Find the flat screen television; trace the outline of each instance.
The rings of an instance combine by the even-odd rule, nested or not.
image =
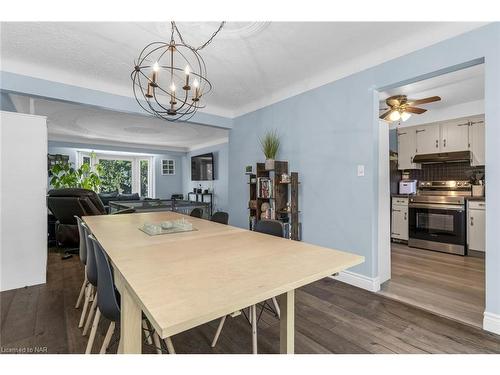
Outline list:
[[[191,157],[191,177],[192,181],[197,181],[214,180],[214,162],[213,153],[209,153],[201,155]]]

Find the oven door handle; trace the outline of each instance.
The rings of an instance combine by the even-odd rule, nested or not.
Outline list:
[[[449,210],[460,211],[464,211],[464,206],[460,205],[456,205],[438,204],[418,203],[410,203],[408,208],[415,208],[434,209]]]

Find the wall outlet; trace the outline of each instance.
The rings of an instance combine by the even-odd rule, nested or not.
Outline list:
[[[358,177],[366,175],[365,174],[365,166],[363,165],[358,165],[357,168],[357,175]]]

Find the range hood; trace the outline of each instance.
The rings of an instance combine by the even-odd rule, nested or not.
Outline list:
[[[471,151],[459,151],[457,152],[441,153],[423,154],[417,155],[413,158],[413,162],[416,163],[428,164],[429,163],[437,163],[458,162],[471,161]]]

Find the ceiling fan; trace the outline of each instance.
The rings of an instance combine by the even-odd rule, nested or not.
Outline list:
[[[415,100],[408,100],[407,95],[396,95],[390,97],[386,99],[386,103],[389,107],[380,110],[388,110],[378,117],[381,119],[387,121],[396,121],[401,120],[405,121],[412,116],[410,114],[421,114],[427,111],[426,109],[415,107],[413,106],[424,104],[440,101],[442,99],[438,96],[434,96],[426,98]]]

